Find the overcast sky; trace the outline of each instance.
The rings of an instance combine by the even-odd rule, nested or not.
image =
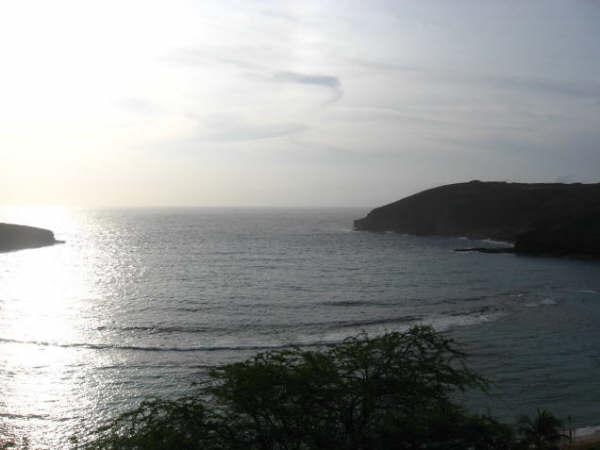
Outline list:
[[[217,206],[377,206],[434,185],[473,179],[523,181],[600,181],[600,1],[444,1],[178,1],[107,1],[21,0],[0,3],[0,203],[60,204],[90,206],[195,205]]]

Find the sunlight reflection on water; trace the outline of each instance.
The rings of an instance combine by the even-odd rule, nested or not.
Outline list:
[[[557,385],[583,386],[573,397],[561,391],[560,406],[572,412],[576,425],[595,425],[600,389],[591,389],[600,379],[597,345],[600,340],[600,292],[597,263],[516,257],[512,255],[457,254],[451,250],[465,243],[451,238],[421,238],[391,234],[351,232],[352,219],[365,214],[363,210],[178,209],[70,210],[62,208],[0,208],[0,221],[50,228],[67,244],[0,254],[0,436],[29,436],[35,449],[65,448],[73,433],[85,436],[105,419],[150,396],[173,396],[188,393],[192,383],[205,376],[207,366],[240,360],[262,350],[292,343],[309,344],[338,341],[363,330],[375,334],[388,330],[401,330],[420,321],[450,330],[473,346],[475,353],[492,356],[479,359],[479,367],[505,384],[500,385],[505,416],[528,411],[533,406],[557,406]],[[528,373],[533,375],[545,369],[544,384],[532,389],[527,385]],[[557,370],[567,359],[571,354],[567,367],[585,367],[579,371]],[[495,364],[510,359],[512,365]]]
[[[61,421],[71,419],[82,409],[92,410],[98,393],[93,391],[94,385],[84,381],[85,367],[96,365],[88,359],[99,356],[86,349],[76,351],[63,347],[73,343],[86,342],[88,329],[96,327],[97,318],[92,314],[102,303],[97,301],[106,296],[106,284],[97,282],[96,270],[100,265],[104,274],[112,265],[105,250],[95,245],[96,239],[90,233],[90,216],[63,208],[40,207],[6,208],[0,211],[0,221],[30,225],[56,230],[56,238],[66,240],[67,244],[0,254],[0,258],[10,259],[10,264],[1,264],[0,280],[2,284],[0,302],[0,339],[3,345],[0,360],[2,411],[9,417],[17,435],[32,436],[34,440],[40,429],[44,430],[48,426],[41,427],[39,422],[49,420],[54,424],[52,432],[58,435],[73,432],[64,428]]]

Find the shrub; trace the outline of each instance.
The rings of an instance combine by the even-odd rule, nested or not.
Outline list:
[[[517,428],[521,437],[521,441],[524,445],[524,448],[540,450],[558,450],[560,444],[563,439],[568,437],[562,431],[562,422],[546,410],[538,410],[536,415],[533,419],[526,416],[520,417]]]
[[[191,397],[172,401],[158,400],[144,402],[136,409],[120,416],[99,430],[97,438],[84,448],[102,450],[172,449],[237,450],[368,450],[399,449],[512,449],[525,443],[516,443],[511,428],[487,417],[470,414],[456,402],[457,394],[467,388],[485,389],[485,381],[465,365],[465,355],[452,340],[428,327],[419,326],[403,333],[395,332],[372,338],[364,334],[349,338],[339,344],[317,350],[294,348],[258,354],[247,361],[225,365],[210,371],[210,382],[202,387]]]

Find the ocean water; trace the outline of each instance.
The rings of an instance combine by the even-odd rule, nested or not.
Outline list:
[[[23,223],[51,228],[65,245],[0,254],[0,438],[28,436],[33,448],[67,448],[70,435],[87,436],[104,420],[150,396],[184,395],[195,381],[203,379],[209,366],[242,359],[260,351],[291,345],[316,345],[338,341],[364,330],[372,335],[390,330],[404,330],[417,323],[427,323],[454,336],[470,354],[470,364],[492,381],[490,396],[469,395],[466,400],[473,408],[508,419],[546,407],[578,428],[600,425],[600,266],[598,262],[453,252],[453,248],[495,244],[455,238],[426,238],[387,233],[352,232],[352,220],[365,215],[367,209],[154,209],[74,210],[29,208],[1,210],[0,221]]]

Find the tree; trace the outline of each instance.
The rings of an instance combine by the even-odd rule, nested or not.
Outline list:
[[[441,428],[444,418],[462,417],[463,411],[450,399],[453,393],[471,387],[484,387],[484,381],[464,365],[464,357],[451,340],[429,327],[415,327],[405,333],[389,333],[373,339],[364,334],[347,339],[342,343],[322,351],[294,349],[260,354],[250,360],[213,370],[211,374],[216,383],[210,390],[219,405],[224,407],[226,421],[243,431],[239,442],[249,448],[271,449],[275,448],[354,449],[388,448],[391,440],[401,440],[404,447],[411,448],[432,437],[436,428]]]
[[[364,334],[349,338],[339,344],[319,349],[293,348],[259,354],[246,361],[226,365],[210,370],[210,381],[190,397],[174,401],[156,400],[142,403],[140,407],[119,417],[100,430],[97,438],[83,448],[111,450],[157,449],[206,450],[338,450],[429,449],[462,450],[513,449],[515,443],[511,429],[491,418],[470,414],[456,401],[458,393],[469,388],[485,389],[485,381],[465,365],[465,355],[452,340],[428,327],[419,326],[403,333],[395,332],[372,338]]]
[[[527,416],[520,417],[518,424],[518,431],[526,448],[540,450],[558,450],[561,439],[569,437],[561,432],[562,422],[548,411],[537,409],[537,415],[532,419]]]
[[[155,399],[143,401],[138,407],[119,416],[106,425],[97,430],[98,437],[91,443],[81,445],[77,448],[132,450],[136,449],[153,450],[177,450],[182,449],[195,450],[217,448],[213,447],[214,435],[210,421],[207,416],[203,400],[195,397],[187,397],[175,400],[167,400]],[[75,438],[73,444],[78,445]]]

